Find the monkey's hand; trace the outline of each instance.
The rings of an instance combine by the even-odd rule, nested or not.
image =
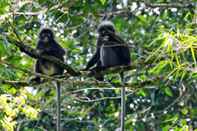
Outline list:
[[[44,51],[39,49],[35,51],[40,55],[41,55],[45,52]]]
[[[58,51],[54,49],[49,47],[50,48],[47,48],[43,51],[47,53],[51,52],[55,51],[53,52]]]

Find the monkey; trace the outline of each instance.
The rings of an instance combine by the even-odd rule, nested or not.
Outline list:
[[[40,55],[46,55],[55,57],[64,62],[64,59],[65,51],[56,41],[52,30],[48,28],[43,28],[40,32],[38,38],[37,46],[36,47],[36,51],[38,51]],[[63,75],[64,69],[56,64],[51,62],[44,59],[38,58],[36,61],[35,68],[35,72],[51,76]],[[60,95],[61,91],[60,90],[60,86],[61,86],[59,82],[56,82],[57,103],[57,131],[60,131]],[[30,82],[32,82],[41,83],[42,81],[40,77],[39,76],[35,76],[37,77],[31,79]],[[21,51],[23,51],[29,55],[31,56],[32,55],[23,50]]]
[[[36,49],[42,54],[45,54],[49,56],[53,56],[64,62],[64,58],[65,52],[63,48],[55,41],[54,36],[54,35],[51,29],[45,28],[43,29],[42,29],[39,35],[39,41],[38,41]],[[35,71],[36,73],[40,73],[52,76],[55,75],[62,75],[64,71],[64,69],[60,67],[56,64],[43,59],[38,59],[36,62],[35,67]],[[57,82],[56,89],[57,89],[56,93],[57,97],[57,131],[60,131],[60,112],[61,107],[60,102],[60,95],[61,93],[60,88],[60,84],[61,83]],[[36,80],[37,82],[41,82],[40,77],[37,77],[33,80]]]
[[[97,40],[96,51],[93,56],[88,62],[86,68],[83,70],[88,70],[93,66],[96,64],[96,67],[92,68],[91,71],[95,72],[100,71],[106,69],[110,67],[119,66],[125,66],[130,65],[131,60],[130,59],[130,53],[129,48],[125,43],[116,33],[114,24],[110,21],[104,21],[99,24],[97,31],[99,35]],[[98,75],[100,76],[96,76],[96,79],[100,81],[102,81],[104,80],[104,76],[102,75]]]
[[[97,40],[96,51],[92,58],[89,60],[85,69],[86,70],[91,70],[91,72],[98,72],[102,70],[106,69],[110,67],[119,66],[126,66],[130,65],[131,61],[130,57],[130,53],[128,45],[124,42],[124,40],[119,37],[116,33],[114,24],[110,21],[104,21],[100,23],[97,29],[97,31],[99,35]],[[121,120],[120,125],[121,131],[124,131],[124,127],[125,107],[125,89],[124,85],[123,86],[121,89]],[[102,81],[104,80],[104,76],[100,74],[96,76],[96,78],[97,80]],[[120,72],[121,80],[123,84],[124,84],[124,79],[123,72]],[[96,63],[96,67],[92,68],[91,67],[95,65]]]
[[[65,50],[55,41],[54,36],[54,35],[51,29],[45,28],[43,29],[42,29],[39,35],[39,40],[36,48],[41,54],[45,54],[49,56],[53,56],[64,62],[64,60]],[[64,69],[60,67],[56,64],[43,59],[38,59],[36,62],[35,67],[35,71],[36,73],[40,73],[52,76],[57,75],[62,75],[64,71]],[[60,84],[61,83],[57,82],[56,89],[57,89],[56,93],[57,97],[57,131],[60,131],[60,111],[61,107],[60,102],[60,95],[61,93],[60,88]],[[40,77],[37,77],[35,80],[39,82],[40,82]]]
[[[39,34],[39,38],[36,49],[41,55],[45,55],[44,54],[49,56],[53,56],[64,62],[64,58],[65,52],[63,48],[55,41],[54,36],[54,35],[51,29],[45,28],[44,29],[43,28]],[[39,59],[36,61],[35,68],[35,72],[38,73],[49,75],[51,76],[56,75],[62,75],[64,70],[64,69],[60,67],[56,64],[43,59]],[[41,78],[37,76],[34,80],[38,82],[38,83],[41,82]]]

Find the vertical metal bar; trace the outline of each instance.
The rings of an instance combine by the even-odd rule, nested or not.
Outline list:
[[[125,88],[123,84],[123,87],[121,89],[121,131],[124,131],[125,125]]]
[[[124,131],[125,125],[125,110],[126,112],[125,107],[125,103],[126,105],[125,98],[125,83],[124,76],[124,72],[121,72],[120,75],[122,84],[121,93],[121,129],[120,127],[121,131]]]
[[[57,101],[57,115],[56,113],[57,117],[57,121],[56,125],[57,131],[61,131],[60,124],[61,118],[61,114],[60,116],[61,112],[61,101],[60,103],[61,91],[60,84],[61,83],[57,82],[56,91],[57,95],[56,93]]]

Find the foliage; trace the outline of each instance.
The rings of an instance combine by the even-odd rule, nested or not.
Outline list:
[[[166,131],[171,130],[176,131],[197,130],[197,96],[195,92],[197,91],[197,57],[196,6],[194,0],[187,1],[175,0],[159,0],[144,2],[136,0],[135,2],[124,0],[96,0],[36,0],[32,1],[26,0],[1,0],[0,3],[0,99],[0,129],[11,131],[15,130],[26,131],[36,130],[41,131],[47,130],[51,131],[55,129],[55,112],[56,108],[55,99],[55,91],[54,87],[50,82],[40,85],[31,87],[15,86],[3,83],[2,80],[23,81],[28,81],[32,76],[34,60],[20,51],[17,46],[7,40],[7,36],[11,36],[13,40],[18,40],[10,23],[14,26],[22,41],[27,45],[32,47],[36,47],[37,38],[40,28],[47,26],[53,29],[55,33],[57,41],[67,50],[67,59],[65,63],[77,70],[81,70],[95,51],[96,37],[96,28],[99,22],[107,15],[111,21],[115,24],[118,34],[131,45],[131,54],[132,64],[141,63],[136,66],[138,68],[125,72],[127,83],[135,83],[135,87],[127,86],[126,120],[125,121],[127,130],[136,130],[142,131],[151,130]],[[120,88],[116,88],[108,86],[99,88],[99,84],[85,84],[75,85],[74,82],[78,80],[83,82],[90,81],[94,81],[93,77],[72,77],[68,79],[74,83],[62,82],[62,125],[65,130],[74,131],[83,130],[104,130],[114,131],[119,128],[120,94]],[[107,74],[105,80],[118,83],[120,77],[116,74]],[[147,80],[152,80],[151,84],[142,84]]]

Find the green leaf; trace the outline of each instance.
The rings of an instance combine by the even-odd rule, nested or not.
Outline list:
[[[0,14],[2,14],[6,13],[9,9],[9,1],[5,0],[1,0],[0,3]]]
[[[167,69],[164,67],[167,67],[169,65],[170,61],[166,60],[162,60],[164,61],[160,61],[155,67],[150,70],[150,73],[157,74],[159,74],[165,70],[163,69]]]
[[[103,6],[106,2],[106,0],[100,0],[100,1],[102,4]]]
[[[171,97],[173,96],[173,94],[170,88],[169,87],[165,87],[165,94],[166,94]]]
[[[183,115],[189,114],[187,113],[189,112],[187,108],[183,108],[181,111]]]

